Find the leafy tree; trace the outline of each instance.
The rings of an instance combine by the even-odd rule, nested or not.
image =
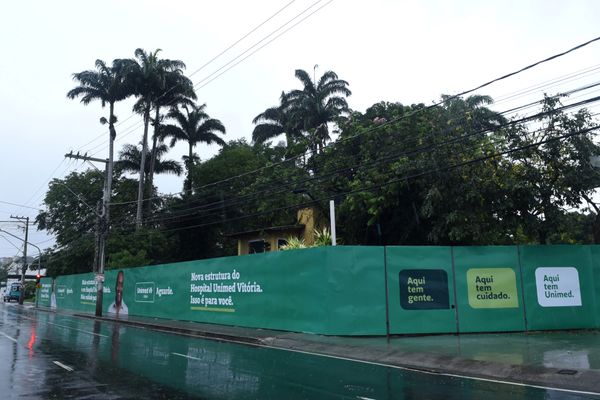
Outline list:
[[[149,265],[174,261],[178,261],[175,250],[175,242],[165,234],[155,229],[145,227],[133,233],[124,232],[120,234],[111,236],[107,246],[109,257],[107,265],[107,269],[116,269]]]
[[[366,244],[446,244],[503,242],[508,239],[498,230],[488,228],[498,222],[492,211],[503,198],[497,184],[501,176],[495,162],[481,162],[458,168],[463,163],[494,151],[494,139],[474,128],[486,125],[486,113],[471,113],[477,116],[475,123],[468,125],[454,123],[457,114],[453,109],[442,107],[428,109],[422,104],[407,106],[397,103],[377,103],[363,114],[355,112],[341,125],[341,141],[315,158],[319,170],[327,172],[332,176],[313,186],[319,197],[338,198],[339,234],[349,243]]]
[[[600,176],[590,162],[591,158],[600,154],[600,147],[593,142],[596,135],[595,130],[590,130],[594,123],[590,114],[585,108],[571,115],[562,111],[559,97],[546,97],[543,106],[544,114],[540,116],[534,128],[520,124],[507,131],[508,145],[513,148],[526,147],[523,151],[512,153],[510,157],[513,178],[509,200],[513,205],[517,216],[522,223],[524,232],[537,240],[541,244],[551,243],[551,239],[560,228],[566,208],[576,208],[586,205],[595,209],[597,215],[598,208],[592,200],[593,191],[600,186]],[[544,142],[540,145],[533,144]]]
[[[218,133],[225,134],[225,128],[219,120],[211,118],[205,111],[206,103],[200,106],[194,105],[182,105],[183,112],[177,107],[172,108],[168,115],[169,118],[175,120],[178,125],[170,124],[166,124],[161,127],[161,137],[171,139],[170,144],[172,148],[179,141],[183,141],[187,142],[189,151],[185,161],[188,174],[184,191],[187,194],[191,193],[193,186],[193,181],[190,172],[194,164],[194,154],[193,149],[199,143],[204,143],[209,144],[216,143],[222,146],[225,144],[224,140],[218,136]]]
[[[49,187],[44,199],[46,209],[38,214],[35,221],[39,230],[45,230],[54,235],[56,239],[56,245],[52,250],[43,256],[50,275],[55,276],[61,274],[87,272],[92,271],[98,217],[96,205],[101,201],[104,178],[101,172],[94,170],[89,170],[80,173],[74,172],[62,179],[54,179],[50,182]],[[111,196],[113,200],[111,226],[112,236],[132,228],[129,222],[133,220],[135,213],[135,206],[131,202],[135,197],[136,183],[132,180],[114,176]]]
[[[271,168],[262,168],[282,161],[285,154],[285,148],[277,146],[273,148],[266,145],[250,145],[243,140],[228,142],[216,156],[193,167],[191,171],[193,181],[196,186],[192,196],[180,199],[172,199],[159,217],[163,222],[166,229],[173,230],[178,244],[177,255],[183,260],[187,260],[236,254],[236,242],[227,235],[234,233],[259,228],[296,223],[296,209],[278,210],[282,208],[292,207],[302,199],[293,193],[293,187],[290,183],[307,176],[305,172],[292,163],[283,163]],[[228,179],[233,176],[240,176],[234,179]],[[253,172],[259,169],[260,173]]]

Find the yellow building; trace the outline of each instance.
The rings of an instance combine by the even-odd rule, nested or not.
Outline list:
[[[271,227],[255,230],[242,232],[230,235],[230,237],[238,240],[238,255],[250,254],[277,251],[283,246],[287,244],[287,240],[291,237],[302,239],[306,245],[310,245],[314,244],[315,238],[315,230],[321,229],[325,226],[322,214],[315,207],[300,209],[297,214],[297,219],[298,223],[294,225]]]

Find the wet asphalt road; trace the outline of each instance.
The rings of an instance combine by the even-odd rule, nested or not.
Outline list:
[[[142,329],[111,322],[100,321],[22,308],[16,305],[0,304],[0,399],[185,399],[189,398],[212,399],[471,399],[599,399],[594,396],[413,372],[368,364],[286,351],[207,340]]]

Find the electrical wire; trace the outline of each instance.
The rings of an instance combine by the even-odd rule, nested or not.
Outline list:
[[[331,143],[325,146],[325,148],[331,147],[334,143],[338,144],[342,142],[349,141],[380,129],[391,124],[439,106],[453,100],[476,91],[480,89],[509,78],[528,70],[571,53],[600,40],[600,36],[580,44],[568,50],[556,54],[526,66],[520,69],[506,74],[486,82],[475,87],[445,98],[428,106],[424,107],[385,122],[377,126],[356,134]],[[309,156],[317,152],[317,150],[309,150],[301,154],[287,158],[282,161],[234,176],[220,180],[207,184],[184,191],[184,194],[193,191],[223,183],[249,175],[259,173],[266,170],[288,162],[295,161],[301,158]],[[177,196],[178,194],[169,194],[158,196],[152,196],[142,200],[147,201],[157,198],[167,198]]]
[[[303,184],[313,182],[338,175],[343,172],[358,169],[357,164],[350,167],[331,171],[326,174],[318,176],[314,176],[298,181],[289,182],[284,185],[278,186],[272,185],[268,189],[254,192],[243,196],[240,196],[229,201],[217,201],[195,207],[189,207],[181,212],[165,216],[159,215],[151,217],[145,219],[146,222],[163,222],[170,219],[181,219],[186,216],[191,215],[198,214],[198,211],[211,211],[215,210],[217,215],[222,213],[228,207],[241,204],[245,204],[262,194],[263,195],[267,194],[271,197],[280,194],[289,193],[289,187],[297,187]],[[361,162],[360,167],[364,169],[365,166],[376,166],[400,157],[434,151],[439,147],[463,142],[473,136],[489,133],[491,129],[484,129],[457,137],[453,137],[448,140],[431,145],[419,147],[410,151],[385,155],[380,155],[377,160],[372,160],[367,163]],[[563,112],[576,107],[599,101],[600,97],[595,97],[579,102],[565,105],[554,110],[543,112],[514,120],[503,125],[494,127],[493,130],[498,130],[536,120],[556,112]],[[204,214],[201,216],[205,217],[208,215]],[[401,148],[405,146],[397,145]]]
[[[597,101],[597,99],[592,99],[560,107],[553,111],[543,112],[511,121],[501,127],[509,126],[517,123],[521,123],[536,119],[553,112],[561,111],[565,111],[578,106],[590,104],[591,103]],[[541,100],[508,110],[497,114],[504,116],[517,110],[522,111],[524,108],[542,104],[544,100]],[[568,95],[589,89],[600,85],[600,82],[588,85],[566,92]],[[448,133],[456,128],[452,126],[445,129],[441,132],[432,132],[424,138],[434,138],[437,136]],[[415,143],[412,143],[422,138],[410,138],[410,139],[403,141],[403,146],[409,147]],[[274,182],[275,185],[288,187],[296,183],[278,182]],[[136,201],[130,201],[126,202],[112,203],[111,206],[115,206],[136,203]],[[208,205],[217,205],[221,208],[221,202],[219,201]],[[190,210],[204,208],[204,206],[199,206],[197,207],[190,207]],[[487,131],[486,130],[483,131],[475,132],[474,135],[483,134]],[[558,98],[566,94],[558,94],[552,98]],[[271,191],[267,189],[268,190],[256,192],[259,194]],[[381,159],[386,157],[381,155],[377,158]],[[315,178],[311,178],[306,180],[309,181],[313,180]],[[246,199],[248,195],[243,197]],[[196,198],[193,202],[197,202]],[[390,133],[391,135],[395,133]],[[393,156],[398,156],[397,154]]]
[[[452,166],[441,168],[435,168],[427,171],[404,176],[383,183],[339,193],[336,195],[343,196],[368,191],[384,187],[393,184],[435,173],[446,171],[469,165],[521,151],[560,140],[566,139],[573,136],[591,132],[600,128],[600,125],[596,125],[586,129],[533,143],[515,148],[480,157],[452,165]],[[330,197],[323,197],[305,203],[282,207],[252,214],[248,214],[241,216],[224,220],[169,229],[158,229],[163,232],[171,232],[199,228],[218,224],[222,224],[254,217],[270,214],[276,212],[297,208],[314,204],[314,203],[329,200]]]
[[[292,0],[253,28],[233,43],[213,57],[199,68],[193,71],[188,77],[191,77],[204,69],[230,50],[270,21],[294,3],[297,0]],[[93,140],[80,147],[79,150],[81,150],[98,139],[106,136],[107,131]],[[159,98],[163,97],[173,90],[177,86],[174,85],[164,91]],[[137,114],[133,113],[128,117],[117,124],[116,127],[129,120]],[[136,123],[138,128],[142,122],[144,121]],[[108,142],[104,141],[101,145],[104,145]],[[318,0],[317,3],[321,1],[323,0]],[[98,147],[99,146],[95,146],[94,149]]]

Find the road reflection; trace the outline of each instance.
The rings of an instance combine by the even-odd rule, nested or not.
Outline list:
[[[31,318],[21,320],[20,324],[26,324],[27,338],[22,344],[30,353],[30,363],[58,359],[74,368],[74,372],[70,374],[53,366],[37,375],[46,389],[34,395],[30,392],[28,398],[69,397],[65,388],[70,386],[73,397],[109,398],[228,399],[459,399],[542,399],[559,398],[568,399],[591,398],[533,388],[413,372],[322,356],[201,339],[142,329],[114,323],[43,312],[30,313]],[[13,368],[15,382],[11,386],[18,387],[18,375],[24,368],[17,363]],[[12,360],[19,360],[16,343]],[[5,351],[8,344],[2,343],[2,355],[7,359]]]

